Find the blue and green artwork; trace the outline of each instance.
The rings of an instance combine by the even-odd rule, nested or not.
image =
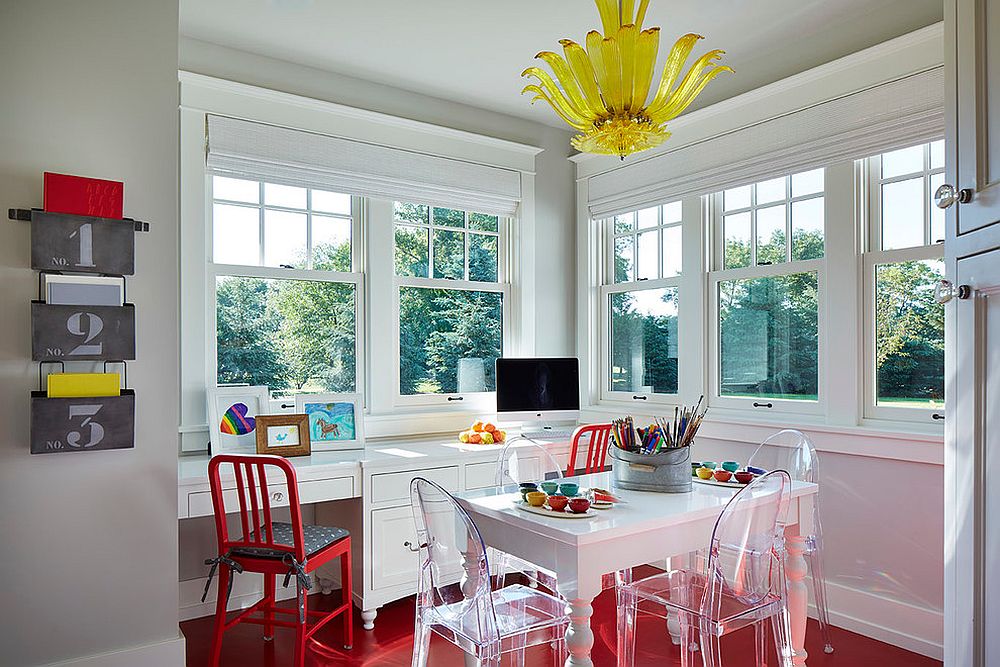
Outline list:
[[[331,403],[305,403],[304,408],[308,418],[311,441],[351,441],[355,439],[355,405],[350,402],[335,402]]]

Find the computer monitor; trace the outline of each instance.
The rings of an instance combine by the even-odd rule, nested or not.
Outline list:
[[[579,362],[577,358],[553,358],[497,358],[496,363],[497,416],[513,420],[529,421],[534,420],[545,422],[578,419],[580,403]]]

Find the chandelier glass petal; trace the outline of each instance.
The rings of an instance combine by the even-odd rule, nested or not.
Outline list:
[[[525,69],[521,76],[535,79],[521,91],[532,94],[532,102],[543,100],[569,125],[580,132],[571,139],[572,146],[583,152],[624,156],[657,146],[671,136],[665,125],[681,114],[716,76],[733,69],[718,63],[725,52],[719,50],[710,51],[697,59],[683,75],[684,68],[701,35],[685,34],[673,46],[664,65],[658,87],[648,103],[659,47],[660,27],[641,29],[650,0],[640,0],[637,8],[635,0],[595,0],[605,32],[592,31],[587,34],[583,46],[569,39],[560,40],[563,56],[546,50],[535,57],[547,64],[553,74],[535,65]]]

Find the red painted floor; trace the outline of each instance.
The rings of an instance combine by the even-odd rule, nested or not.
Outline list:
[[[374,631],[368,633],[362,629],[359,612],[355,613],[355,641],[353,650],[344,652],[343,657],[329,658],[312,653],[307,660],[307,667],[404,667],[410,665],[413,627],[414,599],[410,597],[379,609]],[[943,663],[840,629],[834,629],[836,652],[829,655],[823,653],[815,621],[810,620],[807,636],[808,667],[939,667]],[[291,665],[293,630],[277,628],[274,642],[264,642],[261,638],[261,626],[242,624],[226,633],[222,654],[222,667],[283,667]],[[640,618],[637,648],[637,666],[675,667],[680,664],[678,649],[671,643],[660,620],[648,616]],[[607,590],[594,602],[593,626],[596,638],[593,655],[595,667],[615,667],[616,616],[613,590]],[[207,667],[213,619],[201,618],[182,623],[181,628],[187,640],[187,667]],[[726,667],[753,667],[753,636],[749,628],[723,638],[723,656]],[[431,667],[461,665],[461,653],[447,642],[433,637],[430,662]],[[338,618],[321,631],[319,638],[332,646],[342,646],[342,625]],[[527,654],[527,666],[548,666],[553,664],[550,649],[543,647]],[[310,595],[310,608],[315,609],[330,609],[340,602],[339,592],[328,595]]]

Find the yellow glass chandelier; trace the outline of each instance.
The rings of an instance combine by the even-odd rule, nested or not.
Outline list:
[[[671,136],[665,124],[681,114],[695,99],[712,79],[731,68],[716,63],[725,52],[718,50],[710,51],[697,60],[681,79],[681,72],[700,35],[687,34],[675,42],[664,67],[658,88],[651,102],[646,103],[652,81],[659,44],[659,27],[641,30],[649,0],[640,0],[637,9],[635,0],[595,0],[602,20],[604,35],[595,30],[586,35],[586,49],[569,39],[560,40],[566,58],[547,50],[535,56],[549,65],[555,74],[556,80],[545,70],[534,66],[525,69],[521,76],[535,78],[538,83],[527,85],[521,93],[534,93],[532,101],[545,100],[568,125],[580,131],[570,143],[581,152],[625,156],[657,146]]]

